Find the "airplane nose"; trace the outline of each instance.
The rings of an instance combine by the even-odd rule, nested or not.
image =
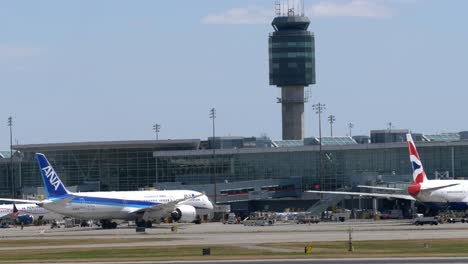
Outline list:
[[[204,198],[207,204],[207,208],[210,210],[213,210],[214,207],[212,203],[208,198],[207,196],[204,196]]]

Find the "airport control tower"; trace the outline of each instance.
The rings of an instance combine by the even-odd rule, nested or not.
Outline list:
[[[281,98],[278,98],[278,103],[282,104],[282,136],[283,140],[302,140],[304,137],[304,103],[308,101],[304,93],[304,88],[311,84],[315,84],[315,57],[314,34],[307,30],[310,23],[309,19],[305,17],[303,12],[295,12],[294,8],[287,7],[286,11],[282,13],[282,6],[277,2],[276,9],[277,18],[276,16],[271,23],[275,31],[269,34],[269,73],[270,85],[275,85],[281,88]]]

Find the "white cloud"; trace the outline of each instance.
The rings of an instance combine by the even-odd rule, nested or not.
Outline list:
[[[324,17],[353,17],[376,18],[388,18],[394,16],[394,10],[390,7],[386,1],[364,0],[356,0],[336,1],[323,1],[305,7],[305,14],[311,18]],[[251,7],[241,8],[233,8],[221,13],[207,15],[201,19],[201,23],[206,24],[269,24],[275,15],[274,8]]]
[[[385,4],[381,1],[357,0],[353,0],[345,3],[341,2],[339,3],[337,2],[325,1],[306,7],[306,14],[311,17],[356,17],[379,18],[388,18],[393,16],[394,12],[392,8]]]
[[[389,2],[405,4],[409,4],[422,3],[426,1],[427,0],[382,0],[380,1],[385,1]]]
[[[24,58],[33,56],[39,53],[40,49],[33,47],[32,47],[13,45],[0,44],[0,59],[9,59]]]

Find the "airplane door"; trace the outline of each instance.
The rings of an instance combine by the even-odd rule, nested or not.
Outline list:
[[[95,205],[90,203],[85,200],[85,198],[80,198],[79,201],[79,210],[93,210],[95,209]]]
[[[81,210],[85,208],[86,202],[84,198],[80,198],[79,201],[79,210]]]
[[[120,210],[125,211],[126,211],[126,209],[128,205],[128,201],[125,196],[123,196],[121,202],[122,200],[121,204],[122,202],[122,209]]]

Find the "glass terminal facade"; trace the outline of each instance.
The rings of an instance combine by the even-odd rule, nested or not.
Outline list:
[[[213,183],[215,174],[218,182],[249,181],[261,179],[285,179],[297,177],[302,177],[303,189],[318,188],[325,190],[347,189],[358,184],[363,184],[369,181],[378,181],[379,177],[388,182],[412,182],[412,172],[406,143],[390,143],[388,144],[362,144],[322,147],[322,165],[320,165],[320,155],[319,146],[308,146],[285,148],[222,150],[217,151],[213,159],[212,152],[207,150],[172,152],[157,152],[159,178],[167,181],[178,182],[191,185]],[[449,171],[449,175],[461,176],[468,175],[468,142],[438,143],[425,143],[419,142],[418,149],[422,158],[428,177],[433,178],[435,174]]]
[[[121,143],[109,144],[105,147],[84,143],[74,146],[59,147],[53,144],[16,146],[22,156],[13,158],[13,169],[17,189],[43,186],[34,157],[34,152],[42,152],[47,156],[66,186],[77,185],[87,182],[99,182],[100,191],[134,190],[156,186],[162,183],[177,183],[181,185],[199,185],[216,183],[223,183],[226,190],[230,183],[264,180],[284,180],[282,185],[288,186],[288,179],[295,179],[294,184],[300,179],[300,184],[294,188],[330,190],[348,189],[358,184],[374,184],[379,181],[388,182],[408,182],[412,180],[412,175],[406,143],[335,145],[323,145],[321,153],[316,145],[293,147],[245,148],[237,149],[216,149],[213,157],[213,150],[201,149],[199,144],[181,144],[168,149],[152,142],[135,144],[130,143],[123,145]],[[429,179],[447,172],[449,176],[463,177],[468,176],[468,141],[456,141],[452,142],[417,142],[417,146]],[[11,185],[9,174],[10,159],[0,159],[0,180],[2,196],[11,195]],[[245,187],[237,186],[240,190]]]

